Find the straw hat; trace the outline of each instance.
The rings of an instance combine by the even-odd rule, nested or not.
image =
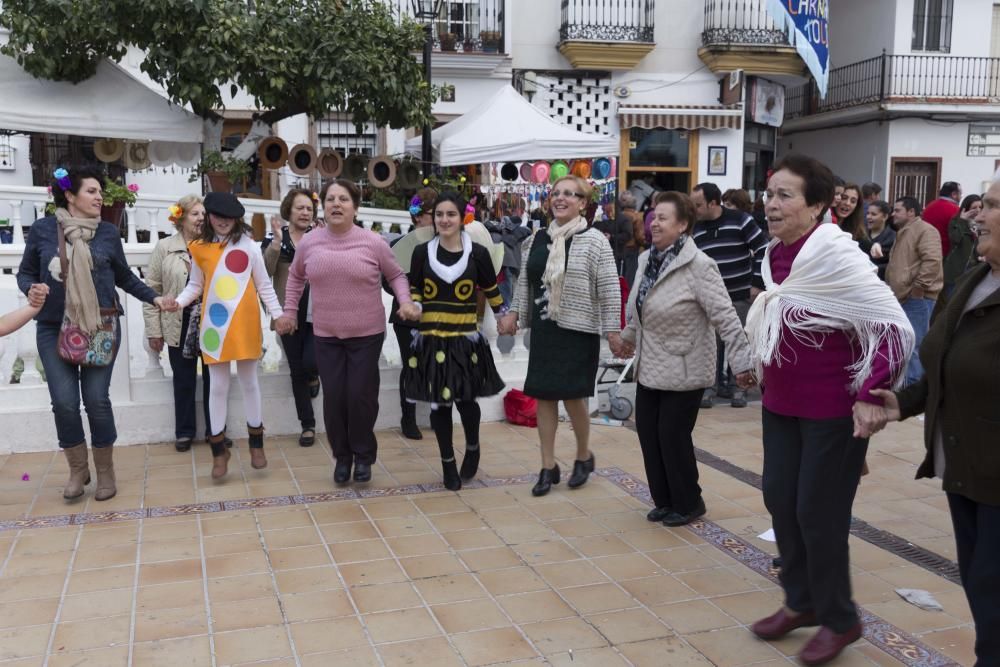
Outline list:
[[[317,168],[323,178],[328,179],[334,179],[338,177],[342,171],[344,161],[342,156],[332,148],[323,148],[319,154]]]
[[[590,179],[592,172],[592,166],[590,160],[575,160],[570,168],[570,173],[574,175],[586,179]]]
[[[288,147],[285,141],[279,137],[266,137],[261,141],[258,147],[258,154],[261,167],[267,169],[279,169],[285,165],[288,157],[289,152]]]
[[[369,162],[367,169],[368,180],[374,187],[381,188],[389,187],[396,180],[396,163],[388,156],[385,155],[377,157]]]
[[[126,146],[124,157],[125,166],[130,170],[135,171],[141,171],[149,168],[151,165],[148,148],[148,143],[142,142],[129,142]]]
[[[500,177],[507,181],[513,181],[517,180],[519,174],[517,165],[511,162],[509,162],[502,165],[500,172]]]
[[[521,179],[525,181],[530,181],[532,174],[532,163],[528,162],[523,162],[520,167],[519,174]]]
[[[532,167],[532,181],[536,183],[544,183],[548,181],[550,173],[550,165],[544,161],[538,161]]]
[[[600,179],[605,179],[609,177],[611,173],[611,162],[606,158],[599,158],[593,161],[592,172],[595,178]]]
[[[109,139],[105,138],[95,141],[93,148],[94,153],[98,160],[107,163],[115,162],[121,159],[124,153],[125,146],[121,139]]]
[[[368,158],[365,154],[353,153],[345,159],[341,177],[353,181],[359,181],[366,176],[367,172]]]
[[[289,150],[287,163],[291,170],[298,175],[309,175],[316,169],[317,155],[315,149],[309,144],[301,143],[294,146]]]
[[[397,171],[397,182],[400,188],[405,189],[413,189],[417,188],[421,185],[422,181],[420,169],[418,163],[412,160],[405,160],[399,164]]]
[[[569,174],[569,167],[564,160],[558,160],[553,162],[551,166],[549,178],[552,183]]]
[[[175,160],[175,150],[173,142],[157,141],[149,143],[148,154],[153,165],[160,166],[165,166],[173,164]]]

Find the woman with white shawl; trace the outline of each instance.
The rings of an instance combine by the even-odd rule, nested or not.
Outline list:
[[[821,626],[798,656],[807,665],[828,663],[862,634],[862,625],[851,595],[848,543],[851,510],[870,438],[884,417],[883,403],[871,391],[900,385],[914,344],[914,332],[891,290],[877,278],[875,268],[853,240],[835,225],[820,223],[834,192],[834,175],[824,164],[803,155],[788,155],[777,164],[767,186],[765,211],[771,236],[761,271],[766,289],[753,303],[746,323],[754,365],[763,390],[764,499],[771,516],[782,563],[780,578],[786,596],[783,608],[752,625],[753,632],[764,640],[775,640],[800,627]]]

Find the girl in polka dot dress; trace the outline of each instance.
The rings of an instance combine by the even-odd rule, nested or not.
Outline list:
[[[267,461],[263,451],[262,407],[257,368],[262,349],[262,333],[258,296],[274,319],[281,316],[282,310],[268,275],[260,249],[250,236],[251,229],[243,220],[245,209],[236,197],[227,193],[209,193],[204,200],[208,224],[203,225],[202,235],[188,246],[193,260],[188,285],[176,300],[184,308],[201,296],[202,304],[199,339],[203,360],[210,374],[211,385],[209,407],[211,425],[220,429],[209,438],[213,456],[212,478],[219,479],[226,474],[230,453],[224,444],[231,362],[235,361],[243,398],[249,437],[251,466],[257,470],[266,467]]]
[[[465,210],[465,202],[456,192],[440,194],[434,205],[433,214],[436,236],[430,241],[415,248],[412,255],[410,275],[411,296],[422,308],[421,319],[404,362],[402,380],[408,400],[430,402],[432,409],[430,419],[440,450],[445,488],[459,490],[463,481],[475,477],[479,461],[479,428],[481,413],[476,398],[498,394],[505,384],[497,372],[488,341],[478,331],[476,289],[481,290],[495,313],[503,314],[503,302],[496,284],[496,274],[488,249],[473,242],[464,228],[461,212]],[[466,451],[460,472],[456,464],[453,445],[452,403],[456,403],[466,437]]]

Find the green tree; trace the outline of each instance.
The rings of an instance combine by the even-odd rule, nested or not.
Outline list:
[[[259,110],[258,123],[265,125],[302,113],[319,118],[334,110],[347,113],[359,127],[366,123],[397,128],[422,126],[430,117],[434,95],[412,53],[421,49],[425,38],[420,26],[407,18],[399,20],[387,3],[374,0],[5,0],[0,8],[0,25],[10,30],[9,42],[0,49],[35,77],[77,83],[93,76],[101,59],[121,60],[131,46],[146,52],[140,69],[165,89],[172,102],[190,105],[194,112],[209,121],[220,122],[224,87],[230,87],[233,96],[240,87],[253,97]]]

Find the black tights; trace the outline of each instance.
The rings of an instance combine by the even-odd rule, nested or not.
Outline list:
[[[449,461],[454,459],[452,409],[451,404],[438,404],[436,408],[432,409],[430,416],[430,423],[436,435],[442,460]],[[466,449],[476,450],[479,445],[479,427],[481,419],[481,411],[477,401],[456,401],[457,408],[461,419],[466,440]]]

